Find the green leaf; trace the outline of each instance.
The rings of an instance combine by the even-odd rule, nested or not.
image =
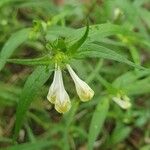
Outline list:
[[[38,150],[36,149],[40,150],[44,150],[42,149],[45,148],[51,145],[54,145],[54,142],[41,140],[42,141],[37,141],[34,143],[28,143],[30,142],[18,145],[11,146],[7,148],[3,148],[3,150]]]
[[[131,131],[131,128],[127,126],[125,126],[119,123],[117,123],[117,125],[112,134],[111,135],[111,136],[108,142],[109,142],[109,145],[114,145],[121,142],[122,141],[127,137],[128,137]]]
[[[47,65],[52,64],[52,58],[51,60],[50,56],[47,55],[39,58],[29,59],[7,59],[7,62],[18,64],[25,65]]]
[[[50,26],[50,28],[48,28],[47,35],[46,34],[46,39],[49,40],[55,39],[55,40],[59,38],[60,37],[68,37],[72,34],[75,34],[76,29],[75,31],[75,29],[63,26]]]
[[[18,47],[24,42],[28,39],[28,36],[30,32],[30,28],[26,28],[21,30],[20,30],[17,32],[13,34],[12,35],[5,44],[1,51],[0,56],[0,70],[2,70],[2,69],[7,61],[7,60],[13,53],[16,49]]]
[[[10,3],[12,1],[10,0],[1,0],[0,3],[0,7],[4,6],[5,5]]]
[[[134,95],[149,94],[150,92],[150,77],[147,77],[147,78],[140,80],[136,81],[132,84],[127,85],[129,86],[124,87],[125,91],[126,90],[128,94],[133,95]],[[140,88],[143,87],[145,88]]]
[[[103,125],[107,115],[109,107],[109,102],[108,98],[104,97],[103,97],[98,104],[94,113],[92,119],[90,126],[88,138],[88,150],[93,150],[94,143],[99,133],[101,132],[102,128]]]
[[[40,66],[35,69],[35,70],[28,78],[26,82],[22,91],[20,99],[18,105],[16,115],[16,122],[15,127],[14,140],[16,139],[23,122],[24,119],[27,111],[28,111],[29,107],[35,96],[41,89],[43,85],[48,79],[50,76],[52,71],[52,67]]]
[[[100,46],[96,44],[90,43],[92,44],[85,44],[81,49],[77,56],[77,57],[81,58],[79,57],[83,58],[81,57],[92,57],[103,58],[117,61],[123,63],[125,63],[136,68],[141,69],[145,69],[145,68],[130,61],[125,57],[119,54],[112,50],[102,46]]]
[[[140,147],[140,150],[149,150],[150,148],[150,144],[146,144],[148,145],[144,145],[141,149]]]
[[[48,0],[44,0],[44,4],[43,1],[39,0],[28,0],[24,1],[16,0],[17,2],[18,3],[14,5],[17,7],[18,5],[19,8],[23,7],[27,7],[31,8],[32,6],[32,8],[37,7],[42,8],[42,7],[46,9],[46,7],[51,8],[52,6],[51,2]]]
[[[69,133],[71,125],[72,124],[73,124],[74,117],[76,113],[79,103],[76,101],[75,100],[72,104],[71,110],[67,113],[66,113],[64,117],[65,121],[65,126],[63,132],[64,130],[64,136],[63,141],[64,139],[64,145],[63,149],[65,150],[69,150],[70,148],[69,140],[70,142],[69,137]]]
[[[83,28],[75,29],[67,27],[61,26],[53,26],[49,28],[47,33],[46,38],[48,40],[53,41],[59,38],[60,37],[65,37],[65,41],[67,46],[70,47],[68,51],[68,52],[70,51],[72,46],[78,41],[79,41],[79,37],[83,37],[81,39],[84,37],[83,34],[84,30],[89,31],[87,35],[85,34],[84,33],[85,37],[88,35],[88,38],[86,38],[86,42],[87,41],[96,41],[104,38],[105,37],[113,35],[121,34],[122,35],[129,35],[128,33],[130,33],[130,37],[132,34],[133,36],[133,32],[128,30],[123,27],[118,25],[114,25],[110,23],[107,23],[103,24],[93,25],[89,26],[89,29],[88,28],[84,27]],[[85,33],[87,33],[86,31]]]
[[[104,38],[109,36],[121,34],[122,35],[130,36],[134,36],[136,34],[128,29],[122,26],[116,25],[109,23],[103,23],[105,24],[101,24],[93,25],[89,26],[89,30],[88,28],[86,28],[86,31],[90,30],[89,31],[88,35],[88,39],[89,41],[93,41]],[[72,46],[74,42],[78,40],[78,38],[84,36],[82,35],[85,29],[85,27],[77,29],[69,28],[70,27],[58,26],[53,26],[49,28],[47,34],[47,40],[53,39],[52,38],[52,36],[56,38],[60,37],[58,36],[67,37],[68,42],[68,44],[71,40]],[[84,35],[86,35],[85,33]],[[71,48],[71,45],[70,46]]]
[[[145,94],[150,92],[150,79],[149,74],[150,76],[150,70],[146,70],[142,71],[141,70],[139,71],[131,71],[124,74],[118,77],[113,83],[114,86],[117,87],[118,87],[124,90],[128,94],[132,95],[136,95]],[[143,87],[145,88],[140,88]]]
[[[71,46],[69,47],[68,51],[70,54],[74,54],[81,46],[85,41],[87,38],[89,31],[89,27],[88,23],[84,34],[77,42],[76,42]]]
[[[66,128],[68,128],[70,126],[74,119],[74,117],[78,108],[79,102],[74,100],[72,103],[72,105],[71,109],[68,113],[64,114],[64,118],[66,122]]]
[[[129,29],[125,26],[116,25],[111,23],[103,23],[105,24],[101,24],[93,25],[89,26],[89,32],[87,40],[89,42],[97,41],[101,41],[104,37],[105,38],[109,36],[116,35],[116,36],[121,35],[126,38],[130,38],[133,41],[137,43],[139,43],[148,47],[150,47],[149,41],[142,36],[141,35],[141,34],[136,33]],[[66,42],[69,46],[70,48],[77,40],[78,42],[78,37],[81,37],[83,32],[85,29],[85,27],[77,29],[70,28],[68,27],[57,26],[53,26],[49,28],[46,36],[47,40],[53,40],[51,39],[56,40],[59,36],[66,37]]]
[[[114,86],[117,87],[126,87],[126,85],[134,84],[137,80],[141,78],[145,78],[145,77],[150,75],[150,70],[146,71],[148,70],[144,71],[146,70],[142,71],[141,70],[139,71],[129,71],[123,74],[116,79],[113,83]]]

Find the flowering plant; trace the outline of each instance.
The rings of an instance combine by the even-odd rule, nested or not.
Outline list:
[[[48,149],[58,149],[62,150],[79,149],[100,149],[104,150],[109,149],[138,149],[145,150],[145,146],[149,145],[148,129],[149,113],[150,73],[149,64],[149,37],[150,17],[148,0],[106,0],[95,0],[91,1],[87,0],[32,0],[1,0],[0,3],[0,91],[0,135],[0,147],[11,147],[7,150],[16,150],[20,149],[24,150],[33,149],[37,150]],[[14,145],[17,142],[21,144]]]

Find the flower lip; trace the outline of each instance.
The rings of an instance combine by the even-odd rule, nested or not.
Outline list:
[[[81,100],[82,101],[84,102],[89,100],[93,98],[92,97],[94,96],[94,91],[90,88],[88,84],[79,78],[75,72],[73,70],[70,65],[67,64],[66,66],[75,84],[76,90],[78,95]]]

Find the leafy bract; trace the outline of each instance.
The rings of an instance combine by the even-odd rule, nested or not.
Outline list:
[[[68,52],[72,54],[74,54],[76,51],[77,53],[77,51],[85,41],[87,38],[89,31],[89,27],[88,23],[84,34],[78,41],[77,41],[72,45],[70,46]]]

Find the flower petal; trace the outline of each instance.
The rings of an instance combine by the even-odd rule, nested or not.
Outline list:
[[[55,102],[56,96],[56,92],[58,88],[58,84],[59,86],[58,82],[59,72],[56,67],[55,65],[55,69],[53,81],[49,89],[48,96],[47,94],[47,99],[52,103],[54,104]]]

